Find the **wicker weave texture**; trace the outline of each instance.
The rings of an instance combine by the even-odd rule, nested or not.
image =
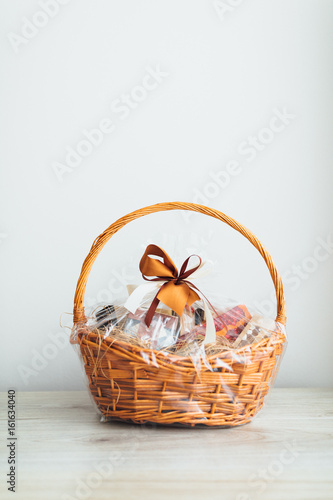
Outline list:
[[[207,426],[234,426],[248,423],[260,409],[275,375],[283,349],[284,335],[278,333],[253,347],[213,356],[207,360],[211,366],[211,370],[204,364],[196,371],[190,358],[171,355],[164,356],[160,351],[145,350],[122,341],[113,341],[83,329],[78,338],[91,393],[100,411],[104,416],[114,419],[129,420],[136,423],[183,424],[192,426],[200,424]]]

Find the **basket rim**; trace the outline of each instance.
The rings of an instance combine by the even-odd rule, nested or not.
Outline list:
[[[158,350],[142,347],[116,338],[106,337],[92,330],[86,325],[78,327],[77,338],[80,339],[75,342],[81,345],[81,339],[84,337],[93,336],[102,340],[102,343],[109,344],[107,348],[112,348],[113,344],[127,351],[131,350],[140,354],[144,353],[158,359],[165,361],[170,361],[182,363],[187,361],[193,363],[190,355],[182,356],[162,350]],[[230,359],[230,357],[241,355],[248,355],[264,347],[266,348],[272,345],[283,344],[288,340],[284,331],[274,331],[271,336],[264,339],[256,343],[234,349],[228,348],[220,352],[209,355],[206,355],[205,359],[209,361],[218,358]]]

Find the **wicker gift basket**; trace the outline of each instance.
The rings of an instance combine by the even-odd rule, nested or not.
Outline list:
[[[89,384],[89,390],[104,420],[122,420],[137,423],[173,424],[190,426],[227,427],[248,423],[261,408],[276,374],[286,342],[284,326],[286,322],[284,291],[281,278],[269,253],[256,237],[242,225],[219,211],[192,203],[172,202],[153,205],[133,212],[119,219],[104,231],[94,242],[83,264],[77,285],[74,302],[74,325],[70,342],[77,343]],[[267,337],[244,347],[214,351],[201,362],[199,371],[191,357],[149,348],[145,349],[125,338],[105,335],[90,326],[85,314],[84,297],[87,280],[96,257],[110,238],[129,222],[151,213],[171,210],[189,210],[213,217],[225,223],[246,237],[261,254],[269,270],[276,292],[277,304],[276,329]]]

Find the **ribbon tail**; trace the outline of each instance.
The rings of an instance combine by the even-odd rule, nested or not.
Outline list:
[[[149,293],[160,287],[159,281],[153,283],[143,284],[137,287],[131,294],[125,302],[124,307],[132,313],[134,314],[136,310],[140,307],[145,296]]]
[[[157,296],[159,294],[156,294],[145,316],[145,323],[149,329],[153,317],[160,301]]]
[[[206,318],[206,331],[204,340],[204,344],[214,343],[216,340],[216,331],[214,322],[212,314],[208,306],[206,299],[202,298],[202,299],[204,303],[204,307]]]

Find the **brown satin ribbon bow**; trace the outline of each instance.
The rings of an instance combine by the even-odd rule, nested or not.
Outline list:
[[[196,300],[200,300],[199,296],[194,290],[195,286],[186,279],[199,268],[202,262],[200,257],[196,255],[192,255],[187,258],[182,265],[179,274],[176,266],[166,252],[156,245],[150,243],[147,247],[141,259],[139,267],[143,277],[147,281],[165,281],[154,298],[147,312],[145,319],[145,323],[149,327],[154,314],[160,301],[173,310],[177,315],[181,316],[186,305],[191,306]],[[198,257],[200,262],[197,266],[191,269],[187,270],[188,263],[193,256]],[[149,257],[150,255],[160,257],[163,261]],[[151,277],[154,276],[151,280],[147,276]]]

